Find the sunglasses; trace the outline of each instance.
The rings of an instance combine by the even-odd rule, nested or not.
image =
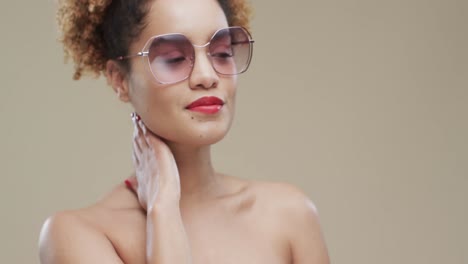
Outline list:
[[[245,28],[236,26],[219,29],[215,32],[208,43],[201,45],[192,44],[185,35],[178,33],[165,34],[152,37],[147,41],[142,51],[134,55],[124,56],[117,57],[117,60],[123,60],[139,56],[146,57],[151,71],[155,79],[162,84],[170,84],[182,81],[189,77],[194,66],[195,56],[195,48],[207,48],[207,55],[211,62],[213,68],[218,74],[228,76],[240,74],[244,72],[248,69],[252,56],[254,41],[249,33]]]

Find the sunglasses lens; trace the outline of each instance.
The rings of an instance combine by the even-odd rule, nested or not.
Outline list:
[[[162,83],[173,83],[185,79],[190,74],[193,63],[194,53],[193,47],[189,40],[184,35],[178,34],[170,34],[157,37],[150,42],[150,46],[148,50],[148,57],[151,70],[156,79]]]
[[[149,41],[147,46],[149,65],[153,74],[158,81],[165,84],[174,83],[186,79],[191,73],[194,64],[195,56],[194,47],[187,37],[178,33],[158,36]],[[250,63],[252,51],[252,43],[249,33],[244,29],[240,27],[231,27],[219,30],[213,36],[208,46],[208,50],[212,63],[214,69],[217,73],[227,75],[234,75],[242,73],[246,71]]]
[[[245,29],[238,27],[228,28],[222,29],[215,34],[212,39],[209,48],[209,52],[212,58],[212,63],[214,68],[218,73],[226,75],[234,75],[242,73],[246,71],[249,65],[251,57],[251,43],[249,35]]]

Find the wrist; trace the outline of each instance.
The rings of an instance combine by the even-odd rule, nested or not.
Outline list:
[[[150,216],[162,214],[168,214],[175,213],[180,214],[179,199],[169,199],[165,198],[167,199],[158,199],[152,204],[148,206],[147,211],[147,216]]]

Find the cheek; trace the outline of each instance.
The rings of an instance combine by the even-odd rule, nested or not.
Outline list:
[[[236,98],[237,90],[237,78],[235,75],[232,80],[229,83],[228,81],[227,90],[227,94],[230,100],[230,110],[234,111],[235,109]]]
[[[221,79],[220,86],[221,89],[225,90],[225,91],[229,97],[235,98],[236,90],[237,90],[238,80],[236,75],[230,77],[229,78]]]
[[[154,82],[152,76],[148,74],[137,65],[132,72],[130,79],[130,95],[131,103],[136,112],[143,118],[145,119],[158,112],[160,112],[155,110],[156,105],[158,109],[164,106],[164,95],[160,93],[164,87]]]

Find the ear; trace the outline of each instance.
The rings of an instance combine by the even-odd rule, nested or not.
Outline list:
[[[108,60],[106,64],[106,69],[105,74],[107,79],[107,83],[111,86],[116,93],[120,100],[124,102],[128,102],[130,101],[128,81],[127,80],[127,72],[116,61],[112,60]]]

